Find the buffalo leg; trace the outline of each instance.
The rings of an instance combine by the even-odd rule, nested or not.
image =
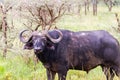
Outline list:
[[[55,79],[55,75],[57,73],[48,69],[47,70],[47,80],[54,80]]]
[[[66,75],[58,73],[58,80],[66,80]]]
[[[120,80],[120,67],[115,67],[114,65],[115,72],[119,79]]]
[[[111,68],[103,67],[104,74],[106,75],[107,80],[113,80],[115,74],[114,73],[113,69]]]
[[[67,70],[66,72],[58,73],[58,80],[66,80]]]

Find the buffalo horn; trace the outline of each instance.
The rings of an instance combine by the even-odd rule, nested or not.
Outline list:
[[[46,36],[54,43],[56,43],[60,42],[63,36],[62,32],[59,30],[54,30],[57,31],[59,34],[59,38],[55,39],[51,37],[48,33],[47,31]]]
[[[24,30],[20,32],[19,37],[21,42],[25,43],[29,40],[25,40],[22,35],[23,35],[24,31],[25,32],[30,30]]]

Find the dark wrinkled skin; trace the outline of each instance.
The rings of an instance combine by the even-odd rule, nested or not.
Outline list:
[[[55,43],[51,42],[48,38],[37,35],[32,36],[30,40],[25,44],[24,48],[27,49],[34,49],[34,51],[39,60],[42,62],[45,67],[47,71],[47,80],[54,80],[55,74],[58,73],[59,79],[60,80],[66,80],[66,76],[69,69],[82,70],[88,72],[92,69],[98,66],[101,66],[106,76],[106,80],[113,80],[114,74],[115,73],[116,73],[118,77],[120,74],[120,55],[119,44],[117,40],[107,32],[102,30],[94,31],[90,31],[74,32],[66,30],[61,30],[62,34],[63,32],[63,37],[61,41],[59,43]],[[55,30],[49,32],[49,34],[54,38],[58,38],[58,34]]]

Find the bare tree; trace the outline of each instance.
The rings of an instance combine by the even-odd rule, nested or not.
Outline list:
[[[63,3],[58,4],[60,5],[55,5],[55,3],[53,2],[46,2],[40,5],[37,5],[37,2],[36,4],[31,6],[32,5],[28,5],[25,7],[23,8],[27,10],[25,11],[28,11],[28,14],[23,16],[26,17],[26,20],[27,18],[29,23],[27,24],[24,23],[25,26],[30,28],[34,25],[36,25],[36,28],[35,26],[34,30],[38,30],[39,26],[40,28],[41,26],[42,30],[46,30],[44,29],[49,30],[56,22],[56,20],[62,16],[63,16],[63,15],[65,12],[65,4]]]
[[[79,2],[78,7],[78,15],[80,12],[81,8],[81,4]]]
[[[87,15],[87,6],[86,8],[87,4],[86,0],[85,0],[84,5],[85,3],[85,15]]]
[[[87,13],[88,10],[89,12],[89,4],[90,4],[89,0],[85,0],[84,2],[85,6],[85,16]]]
[[[119,32],[120,32],[120,21],[117,13],[115,13],[116,20],[118,25],[117,29],[114,29]]]
[[[114,4],[112,0],[104,0],[104,2],[108,8],[110,12],[112,10],[113,4]]]
[[[69,14],[71,11],[71,4],[68,4],[67,7]]]
[[[97,6],[98,0],[92,0],[93,8],[93,15],[97,15]]]
[[[6,57],[7,49],[7,30],[8,26],[7,21],[7,14],[10,9],[12,9],[12,5],[5,6],[5,4],[1,3],[0,4],[0,9],[2,13],[2,23],[1,27],[2,25],[2,30],[4,38],[4,44],[3,57]]]

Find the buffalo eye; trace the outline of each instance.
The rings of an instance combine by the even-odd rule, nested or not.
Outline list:
[[[47,42],[47,48],[52,50],[56,49],[55,48],[53,44],[49,42],[48,44]]]

